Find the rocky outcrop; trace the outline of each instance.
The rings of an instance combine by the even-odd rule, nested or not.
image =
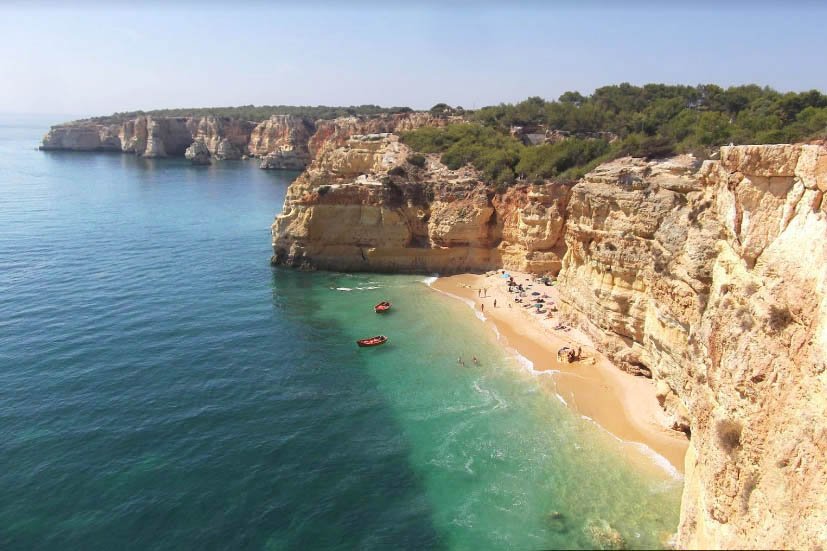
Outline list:
[[[355,271],[453,272],[490,269],[504,264],[524,268],[529,265],[559,270],[561,256],[562,220],[568,188],[561,185],[523,186],[499,197],[479,180],[477,173],[468,167],[452,172],[433,157],[409,163],[411,151],[393,134],[381,133],[351,136],[341,148],[331,139],[307,170],[290,186],[283,211],[273,225],[274,263],[302,267],[313,267]]]
[[[408,113],[370,117],[344,117],[331,120],[317,121],[316,131],[308,142],[308,149],[312,158],[318,157],[324,146],[334,149],[344,146],[351,136],[387,133],[400,133],[416,129],[425,126],[443,126],[451,122],[457,122],[459,118],[452,119],[436,118],[425,112]]]
[[[346,270],[451,272],[505,267],[543,273],[560,271],[561,314],[584,330],[622,369],[655,379],[658,397],[676,429],[691,433],[678,545],[693,548],[819,548],[827,544],[827,422],[827,200],[827,148],[819,145],[744,146],[722,148],[719,160],[700,163],[688,155],[660,161],[625,158],[598,167],[572,188],[555,184],[517,186],[501,194],[482,184],[473,169],[450,170],[431,156],[419,162],[393,134],[353,135],[341,141],[333,130],[308,170],[289,188],[284,209],[273,225],[274,263]]]
[[[246,152],[255,126],[252,122],[226,117],[218,117],[210,116],[195,120],[189,123],[191,127],[195,122],[195,128],[192,134],[192,139],[196,141],[202,141],[206,146],[212,157],[219,160],[239,160]]]
[[[193,138],[191,126],[191,120],[184,118],[159,118],[147,117],[147,132],[146,147],[142,153],[143,157],[178,157],[183,156],[188,147],[193,143]]]
[[[191,161],[195,165],[207,165],[211,164],[210,153],[208,148],[204,142],[200,140],[197,140],[188,147],[185,153],[185,158]]]
[[[305,168],[310,161],[311,156],[308,149],[308,143],[315,131],[315,125],[313,121],[306,118],[287,115],[274,115],[269,119],[257,125],[251,135],[248,148],[251,155],[262,157],[261,168],[268,169],[280,169],[301,170]]]
[[[87,125],[81,124],[69,124],[52,127],[44,138],[40,147],[43,150],[97,151],[121,151],[121,142],[118,135],[118,127],[114,125],[92,124]]]

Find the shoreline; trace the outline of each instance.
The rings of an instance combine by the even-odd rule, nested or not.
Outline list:
[[[544,375],[542,387],[551,392],[571,410],[594,423],[624,444],[630,458],[646,466],[655,466],[682,478],[688,440],[683,434],[665,427],[665,415],[657,401],[653,381],[623,372],[597,351],[588,336],[573,328],[564,332],[553,329],[558,320],[534,313],[534,308],[522,308],[507,291],[506,281],[499,272],[484,274],[463,274],[436,278],[429,283],[433,289],[469,305],[483,324],[493,330],[499,343],[519,359],[531,363],[529,370],[536,375]],[[563,346],[582,347],[582,359],[573,363],[557,362],[557,350]],[[534,283],[529,292],[539,292],[549,295],[548,301],[559,301],[556,287]],[[508,271],[517,283],[532,284],[535,275]]]

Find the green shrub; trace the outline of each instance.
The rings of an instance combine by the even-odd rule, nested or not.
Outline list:
[[[784,306],[780,307],[773,305],[769,307],[767,322],[768,326],[772,332],[777,333],[781,331],[793,322],[793,317],[788,307]]]
[[[407,162],[419,168],[423,168],[426,163],[426,158],[422,155],[418,154],[414,154],[407,158]]]
[[[731,420],[722,420],[717,423],[716,428],[717,438],[719,446],[724,449],[727,453],[732,453],[740,446],[741,442],[742,427],[739,422]]]

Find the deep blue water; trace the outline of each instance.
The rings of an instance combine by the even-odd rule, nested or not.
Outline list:
[[[661,544],[675,527],[680,484],[673,480],[651,480],[626,464],[596,428],[574,416],[520,370],[474,323],[471,310],[436,294],[415,277],[293,272],[271,268],[269,226],[295,173],[261,171],[255,162],[229,162],[196,168],[181,160],[147,160],[119,154],[44,153],[35,150],[43,127],[0,125],[0,549],[310,549],[393,548],[514,549],[593,546],[595,528],[620,532],[631,548]],[[392,335],[391,343],[377,350],[357,350],[352,339],[381,332]],[[454,358],[471,349],[484,360],[479,370],[458,370]],[[380,319],[369,307],[385,297],[399,306],[392,316]],[[550,511],[565,511],[565,526],[549,521]]]

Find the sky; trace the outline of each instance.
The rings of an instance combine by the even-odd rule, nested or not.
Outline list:
[[[440,102],[474,108],[536,96],[552,99],[571,89],[586,94],[605,84],[650,82],[729,85],[755,83],[786,91],[827,90],[827,2],[655,1],[621,2],[600,1],[516,2],[340,2],[268,3],[256,1],[184,2],[172,6],[158,2],[20,2],[0,0],[0,113],[63,114],[78,117],[141,109],[243,105],[345,105],[372,104],[426,108]]]

